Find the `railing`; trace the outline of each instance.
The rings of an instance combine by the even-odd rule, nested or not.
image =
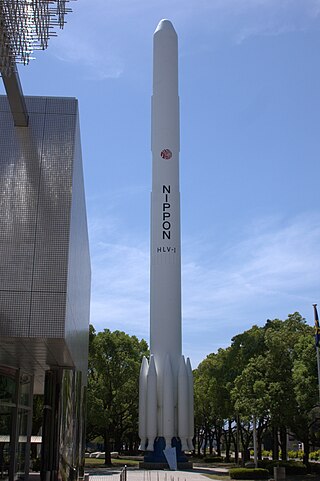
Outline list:
[[[120,473],[120,481],[127,481],[127,465],[125,465],[122,469]]]

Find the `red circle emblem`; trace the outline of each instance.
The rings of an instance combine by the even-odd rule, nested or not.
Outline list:
[[[163,159],[167,160],[171,159],[172,155],[172,152],[168,149],[163,149],[160,154]]]

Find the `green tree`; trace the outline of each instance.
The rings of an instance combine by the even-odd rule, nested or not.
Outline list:
[[[317,372],[315,343],[314,342],[313,328],[306,326],[306,331],[304,335],[299,338],[295,346],[296,355],[294,360],[292,373],[294,394],[295,394],[295,408],[293,416],[290,423],[291,430],[299,440],[304,443],[304,454],[303,463],[308,464],[309,458],[310,444],[319,445],[319,420],[320,416],[319,403],[319,396]]]
[[[316,403],[317,399],[316,358],[313,342],[313,330],[297,311],[284,321],[278,319],[268,320],[263,327],[254,326],[250,329],[234,337],[231,346],[207,357],[195,371],[195,415],[198,438],[198,445],[211,443],[213,436],[217,442],[218,451],[220,451],[220,438],[223,438],[227,457],[233,441],[237,458],[237,446],[240,438],[244,456],[252,441],[252,420],[257,421],[258,455],[260,459],[262,440],[265,432],[271,432],[273,440],[273,459],[278,459],[280,449],[284,460],[287,456],[287,435],[289,431],[305,444],[305,461],[308,457],[309,445],[311,440],[315,445],[318,441],[316,428],[319,424],[319,407]],[[237,423],[237,436],[234,435]]]
[[[226,349],[219,349],[217,354],[211,354],[200,364],[195,372],[195,382],[194,386],[195,392],[195,421],[199,451],[202,444],[205,448],[209,443],[209,448],[211,453],[213,440],[216,441],[218,455],[221,455],[221,442],[223,437],[226,450],[226,458],[229,459],[231,443],[233,441],[234,421],[234,409],[230,394],[234,379],[236,370],[234,353],[230,347]]]
[[[138,406],[139,374],[142,357],[148,354],[148,346],[145,340],[139,341],[136,336],[132,336],[120,331],[112,332],[106,328],[103,332],[96,333],[94,328],[90,325],[89,342],[88,391],[87,428],[87,437],[91,439],[101,435],[104,439],[105,451],[105,464],[110,465],[112,460],[110,455],[111,447],[110,440],[114,440],[116,450],[121,450],[123,442],[137,440],[138,436]]]
[[[221,453],[220,440],[221,434],[217,435],[218,431],[221,431],[221,420],[216,408],[216,397],[221,391],[217,388],[216,383],[217,381],[212,374],[212,370],[211,368],[215,361],[215,354],[210,354],[198,367],[194,372],[195,419],[196,441],[198,452],[199,455],[202,447],[207,448],[208,444],[211,455],[212,454],[213,444],[213,440],[217,438],[217,449],[219,456]]]
[[[258,452],[261,458],[261,444],[262,436],[267,424],[267,419],[262,415],[258,415],[257,407],[252,404],[257,402],[255,391],[259,389],[259,383],[255,381],[261,380],[261,376],[258,373],[260,368],[254,366],[253,360],[261,356],[262,360],[266,351],[265,338],[265,332],[263,328],[254,325],[248,330],[232,338],[231,353],[233,368],[233,380],[230,386],[231,398],[234,404],[234,412],[236,417],[237,427],[237,438],[241,438],[242,452],[242,463],[247,460],[249,446],[252,444],[252,417],[256,416],[258,423],[257,431],[258,439]],[[236,458],[239,441],[238,439],[234,439]],[[253,387],[252,383],[256,384]]]
[[[261,354],[252,355],[249,361],[235,381],[235,387],[232,393],[236,408],[242,415],[247,416],[253,415],[259,418],[259,426],[263,426],[260,421],[265,421],[264,427],[270,424],[273,436],[273,458],[278,460],[279,454],[278,436],[280,440],[282,459],[287,459],[287,434],[289,429],[309,446],[309,413],[315,401],[315,353],[311,356],[312,330],[297,311],[284,321],[277,319],[272,321],[268,320],[262,329],[264,346]],[[261,443],[261,433],[258,429],[259,440]]]
[[[256,357],[252,357],[240,375],[236,377],[234,389],[232,391],[232,396],[235,402],[235,408],[243,420],[250,425],[252,420],[258,421],[257,426],[258,450],[258,458],[261,459],[262,455],[262,436],[268,425],[270,418],[270,413],[269,408],[271,400],[267,387],[265,376],[266,368],[266,361],[264,356],[259,355]]]

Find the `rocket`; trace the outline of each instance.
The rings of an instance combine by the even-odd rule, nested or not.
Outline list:
[[[191,363],[182,354],[181,313],[181,255],[180,222],[179,161],[180,141],[178,81],[178,38],[172,23],[166,19],[160,21],[153,35],[153,78],[151,146],[152,154],[151,232],[150,255],[150,359],[143,358],[140,372],[139,389],[139,436],[141,440],[140,450],[155,451],[159,443],[167,448],[181,444],[181,451],[193,449],[192,439],[194,435],[193,406],[193,383]]]

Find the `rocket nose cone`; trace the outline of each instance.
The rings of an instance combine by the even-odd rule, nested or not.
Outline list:
[[[174,28],[173,25],[170,20],[164,19],[162,19],[159,23],[154,33],[155,34],[160,31],[165,32],[167,33],[172,32],[176,33]]]

